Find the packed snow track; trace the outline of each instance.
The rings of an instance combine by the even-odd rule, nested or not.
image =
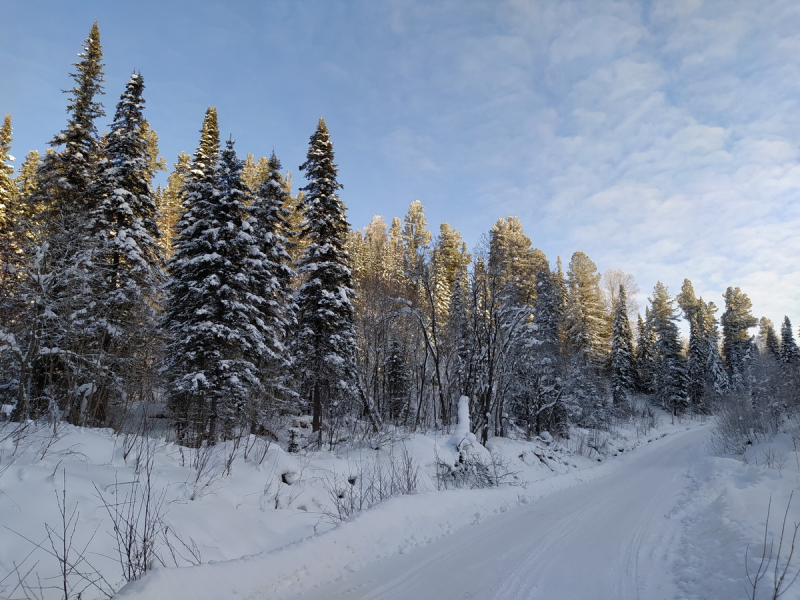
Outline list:
[[[285,599],[326,600],[335,598],[404,599],[422,600],[466,598],[485,599],[610,600],[635,599],[642,600],[674,598],[677,592],[671,572],[681,532],[679,519],[670,516],[684,491],[687,469],[704,455],[705,427],[678,435],[655,450],[623,457],[627,465],[595,480],[582,483],[488,519],[405,554],[391,556],[298,595],[287,589],[280,597]]]

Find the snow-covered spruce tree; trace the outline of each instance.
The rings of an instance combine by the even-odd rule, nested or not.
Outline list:
[[[654,391],[654,371],[655,349],[655,339],[653,331],[650,307],[645,307],[645,316],[644,320],[639,314],[637,325],[637,336],[635,352],[636,378],[638,391],[645,394],[652,394]]]
[[[386,270],[386,277],[399,284],[403,284],[404,274],[404,255],[402,231],[402,223],[399,217],[393,217],[389,230],[386,245],[386,253],[384,266]]]
[[[708,367],[713,364],[710,360],[709,352],[719,353],[708,344],[712,324],[709,319],[708,308],[701,298],[696,297],[692,283],[689,279],[684,279],[681,292],[676,299],[690,328],[689,344],[687,362],[687,394],[689,402],[695,411],[702,412],[706,410],[705,401],[707,394],[707,386],[710,380],[708,371]]]
[[[590,365],[598,369],[602,368],[608,357],[609,342],[611,330],[611,320],[605,308],[599,284],[601,277],[594,262],[584,252],[575,252],[571,259],[567,274],[568,301],[565,319],[567,350],[572,355],[580,354]]]
[[[747,375],[748,363],[752,358],[755,350],[753,337],[748,332],[749,328],[757,326],[758,321],[751,313],[752,304],[748,296],[741,291],[739,287],[729,287],[723,295],[725,301],[726,309],[721,318],[723,333],[723,340],[722,351],[733,391],[742,392],[746,390],[748,384]]]
[[[710,409],[709,403],[715,403],[727,396],[730,390],[729,381],[719,349],[720,334],[718,320],[715,316],[718,309],[713,302],[704,302],[701,297],[698,302],[699,310],[699,321],[702,325],[702,329],[704,333],[706,348],[704,352],[706,359],[704,393],[704,399],[703,404],[700,408],[704,410]]]
[[[783,413],[786,405],[784,396],[783,381],[779,359],[780,351],[780,343],[773,322],[768,318],[762,316],[758,322],[758,332],[756,338],[756,350],[752,366],[752,399],[754,405],[765,407],[772,418],[780,419]]]
[[[12,133],[11,114],[6,114],[0,129],[0,226],[3,226],[2,232],[5,236],[6,226],[6,222],[13,220],[13,214],[15,201],[17,194],[17,189],[13,178],[14,168],[8,163],[13,162],[14,158],[10,153],[12,140]]]
[[[468,283],[467,267],[471,261],[471,256],[467,251],[466,244],[458,231],[447,223],[441,223],[440,228],[440,233],[437,238],[433,254],[432,263],[434,286],[434,301],[438,315],[438,323],[441,328],[446,328],[449,320],[452,297],[457,287],[466,287]]]
[[[654,380],[655,396],[660,405],[674,415],[682,414],[688,406],[686,395],[686,360],[682,353],[682,347],[676,322],[678,318],[676,310],[665,286],[659,281],[654,288],[653,295],[650,299],[651,307],[652,328],[655,339],[654,350]]]
[[[549,264],[539,265],[535,276],[536,296],[533,323],[528,341],[527,359],[523,364],[522,387],[528,398],[527,411],[528,434],[540,434],[544,431],[563,436],[568,435],[569,417],[563,398],[563,373],[561,357],[560,331],[563,318],[564,306],[558,287],[558,273],[550,271]]]
[[[154,174],[150,145],[143,131],[144,83],[141,75],[133,72],[117,106],[114,120],[105,139],[104,156],[98,163],[96,180],[92,182],[87,229],[92,250],[91,266],[87,275],[93,301],[86,307],[85,324],[86,347],[91,350],[97,370],[94,390],[87,400],[85,410],[87,422],[102,423],[106,421],[109,402],[146,394],[144,384],[155,357],[154,341],[158,338],[156,307],[164,283],[163,256],[158,242],[161,234],[157,224],[156,202],[150,185]]]
[[[274,152],[268,161],[266,176],[256,190],[254,198],[249,207],[249,223],[256,247],[250,259],[252,263],[250,270],[254,292],[264,300],[261,307],[264,350],[259,366],[260,375],[266,394],[266,404],[250,419],[255,424],[266,415],[265,411],[276,409],[278,403],[285,403],[292,397],[290,372],[291,362],[287,346],[289,332],[296,324],[296,307],[292,285],[293,273],[287,248],[289,243],[283,234],[287,227],[285,206],[289,195],[281,174],[281,164]]]
[[[796,403],[800,397],[800,351],[794,339],[791,322],[787,316],[785,316],[781,328],[781,337],[779,354],[779,358],[781,369],[782,383],[787,399]]]
[[[309,183],[301,189],[306,193],[301,203],[304,216],[302,235],[308,244],[296,268],[303,282],[297,294],[298,326],[293,349],[300,392],[312,410],[312,428],[322,443],[322,428],[326,424],[332,437],[337,419],[348,411],[354,396],[356,338],[353,323],[353,294],[349,258],[345,250],[349,227],[345,214],[345,207],[337,193],[342,186],[337,181],[338,169],[334,162],[333,147],[325,121],[321,118],[311,138],[306,162],[300,167]]]
[[[785,316],[781,328],[781,337],[779,354],[780,360],[783,364],[793,364],[800,367],[800,352],[794,338],[791,322],[787,315]]]
[[[635,371],[632,334],[628,318],[627,301],[625,286],[620,284],[614,314],[611,347],[611,375],[612,395],[615,406],[621,406],[626,403],[628,394],[635,389]]]
[[[194,156],[191,174],[185,190],[186,210],[176,226],[176,249],[168,264],[170,279],[167,288],[166,326],[170,337],[164,369],[168,379],[168,406],[176,428],[179,442],[192,446],[231,436],[246,401],[251,395],[260,393],[261,387],[257,364],[265,350],[262,325],[264,299],[252,290],[252,252],[256,242],[251,235],[245,207],[248,195],[240,177],[242,164],[229,141],[219,161],[219,138],[215,108],[208,108],[204,122],[200,145]]]
[[[57,408],[61,415],[74,423],[86,423],[90,416],[81,408],[95,387],[96,371],[91,349],[87,347],[86,320],[87,309],[93,301],[88,274],[92,267],[92,248],[88,228],[92,183],[95,179],[102,149],[95,125],[95,119],[105,114],[97,96],[102,93],[102,52],[98,26],[95,22],[79,56],[75,71],[71,75],[76,85],[66,92],[71,95],[67,108],[69,115],[67,127],[49,143],[53,150],[46,154],[37,172],[38,186],[33,196],[23,200],[30,205],[40,207],[33,222],[26,251],[26,277],[22,291],[27,311],[23,318],[25,326],[20,336],[21,353],[19,397],[13,417],[20,419],[38,416]]]

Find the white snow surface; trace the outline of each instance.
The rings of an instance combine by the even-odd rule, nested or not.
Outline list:
[[[436,491],[433,462],[457,460],[450,436],[414,434],[402,442],[420,466],[420,493],[395,497],[337,523],[333,516],[331,490],[358,472],[358,464],[385,464],[399,455],[387,448],[289,454],[273,444],[260,462],[252,449],[246,461],[240,449],[227,476],[221,464],[233,448],[221,446],[204,474],[181,464],[181,449],[161,441],[154,445],[156,492],[164,495],[164,521],[201,552],[202,565],[176,567],[170,562],[123,586],[117,596],[127,599],[415,598],[558,598],[727,599],[747,597],[744,566],[747,544],[751,569],[759,563],[767,506],[772,497],[769,537],[777,539],[789,494],[800,478],[800,464],[792,437],[786,434],[747,451],[747,465],[738,457],[712,457],[706,449],[707,423],[683,421],[640,436],[628,429],[615,432],[603,457],[584,448],[588,433],[577,429],[567,444],[493,438],[488,445],[492,455],[504,457],[515,476],[509,483],[494,489]],[[44,589],[35,588],[42,598],[60,598],[57,560],[50,554],[45,523],[57,528],[60,518],[57,501],[66,485],[67,513],[76,510],[75,549],[87,548],[86,557],[114,588],[123,584],[109,517],[99,497],[123,499],[126,482],[133,480],[137,449],[124,458],[124,439],[109,432],[62,426],[53,444],[44,430],[15,446],[11,437],[0,442],[0,597],[22,598],[17,573],[35,572]],[[799,498],[790,507],[788,522],[800,521]],[[757,598],[769,598],[770,575],[763,581]],[[106,597],[91,586],[82,598]],[[800,598],[800,588],[792,588],[783,598]]]

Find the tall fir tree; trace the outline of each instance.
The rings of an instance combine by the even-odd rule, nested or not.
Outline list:
[[[785,315],[781,328],[781,335],[779,351],[779,358],[781,382],[780,383],[784,391],[784,395],[786,399],[793,403],[797,403],[800,398],[800,352],[794,338],[791,321]]]
[[[402,229],[402,220],[398,217],[393,217],[388,234],[386,263],[387,277],[400,284],[403,280],[404,276],[404,255]]]
[[[13,159],[10,153],[12,138],[11,116],[7,113],[0,131],[0,401],[7,404],[12,404],[14,400],[14,392],[18,383],[19,371],[18,361],[9,359],[15,344],[11,337],[19,325],[19,316],[22,311],[19,295],[19,286],[22,274],[22,261],[20,243],[21,228],[19,223],[17,187],[13,179],[13,167],[9,164]]]
[[[752,303],[746,294],[738,287],[729,287],[723,295],[726,309],[721,318],[723,333],[723,355],[728,372],[732,390],[741,392],[747,388],[747,371],[755,349],[753,339],[748,330],[758,324],[758,320],[751,313]]]
[[[103,365],[103,374],[96,383],[97,388],[89,399],[87,410],[95,422],[104,422],[111,392],[118,398],[140,385],[154,354],[151,342],[157,338],[157,318],[155,307],[159,300],[164,278],[164,262],[159,240],[161,235],[157,222],[156,203],[151,185],[155,167],[151,156],[152,144],[144,127],[144,82],[141,74],[133,73],[129,80],[117,106],[114,120],[105,139],[104,156],[98,163],[96,178],[91,187],[91,208],[87,225],[93,257],[87,280],[94,300],[87,306],[85,335],[91,337],[85,344],[96,357],[95,362]]]
[[[707,370],[709,363],[708,351],[709,353],[707,322],[703,300],[696,297],[692,283],[689,279],[685,279],[682,286],[681,291],[676,300],[689,324],[689,344],[687,362],[687,393],[690,404],[699,409],[706,394]]]
[[[41,204],[35,204],[36,192],[39,184],[38,177],[39,168],[41,164],[40,155],[37,150],[32,150],[27,155],[20,169],[15,181],[18,191],[17,196],[18,200],[16,209],[17,209],[24,231],[26,237],[30,236],[29,228],[37,215],[41,210]]]
[[[99,96],[103,91],[102,51],[98,26],[95,21],[71,76],[76,84],[65,92],[71,95],[67,107],[69,115],[67,127],[50,142],[51,150],[47,152],[37,172],[38,185],[35,194],[25,201],[42,209],[37,211],[30,238],[36,245],[28,248],[26,260],[28,264],[24,295],[28,313],[25,317],[25,350],[21,353],[19,397],[14,416],[17,420],[37,416],[57,409],[63,417],[76,424],[86,423],[92,417],[85,412],[88,398],[96,387],[96,370],[91,355],[92,349],[86,346],[87,309],[94,301],[89,283],[93,249],[88,228],[93,186],[101,153],[101,144],[94,121],[105,114]]]
[[[241,181],[241,164],[230,141],[220,159],[216,109],[209,108],[204,119],[200,144],[194,156],[191,173],[185,188],[186,209],[177,224],[176,248],[168,264],[171,279],[167,286],[166,324],[170,337],[164,369],[169,380],[169,407],[181,442],[193,446],[231,436],[251,396],[260,393],[261,387],[257,364],[265,349],[261,320],[264,301],[251,287],[250,261],[255,243],[246,218],[247,189]]]
[[[97,164],[102,152],[101,143],[95,123],[96,119],[106,114],[98,97],[103,92],[102,51],[98,26],[96,20],[79,56],[81,60],[74,64],[76,72],[71,74],[76,86],[66,92],[72,94],[66,110],[70,115],[67,127],[50,142],[53,152],[46,153],[38,174],[39,190],[44,211],[40,223],[51,246],[55,237],[74,237],[87,223],[87,213],[91,203],[91,183],[95,180]]]
[[[306,161],[300,167],[309,183],[302,189],[305,193],[302,203],[304,218],[302,234],[308,244],[297,268],[303,282],[297,294],[298,326],[293,352],[296,362],[301,394],[311,404],[313,432],[320,432],[319,439],[321,444],[323,423],[327,420],[333,420],[347,410],[354,395],[356,340],[353,322],[353,290],[348,256],[345,250],[349,228],[345,213],[345,207],[337,193],[342,187],[337,180],[338,170],[334,160],[333,146],[325,121],[321,118],[311,139]]]
[[[544,268],[550,269],[543,251],[532,247],[531,239],[524,233],[519,217],[511,216],[497,220],[490,231],[489,244],[489,258],[488,265],[490,274],[499,278],[499,290],[513,285],[518,304],[525,303],[533,307],[536,301],[536,275]]]
[[[443,328],[447,326],[450,316],[450,310],[453,295],[459,287],[463,290],[468,284],[467,267],[471,261],[471,257],[467,250],[461,234],[447,223],[442,223],[440,227],[440,233],[436,241],[432,259],[432,265],[434,284],[434,303],[436,308],[438,325]]]
[[[635,371],[632,334],[628,318],[627,297],[624,285],[620,285],[615,305],[611,345],[611,375],[612,395],[615,406],[622,406],[627,400],[628,394],[635,389]]]
[[[568,408],[564,403],[563,392],[563,372],[561,358],[561,326],[564,316],[564,306],[558,283],[560,273],[550,271],[549,264],[538,266],[535,276],[536,298],[531,339],[529,339],[529,358],[524,366],[523,381],[530,404],[526,409],[529,433],[540,434],[544,431],[563,436],[568,434],[569,421]]]
[[[11,114],[6,114],[0,132],[0,225],[2,225],[11,218],[17,192],[16,186],[13,179],[14,169],[8,162],[13,162],[14,158],[10,153],[12,140],[13,140],[12,133]]]
[[[268,400],[286,402],[291,395],[291,381],[288,375],[291,363],[288,347],[289,332],[295,327],[297,308],[294,301],[293,279],[295,275],[290,265],[291,260],[287,250],[289,243],[283,234],[287,227],[285,206],[289,194],[281,174],[281,163],[273,152],[267,164],[268,172],[257,188],[254,198],[249,208],[249,223],[257,248],[251,260],[258,261],[251,270],[254,291],[264,299],[262,328],[265,342],[265,350],[260,366],[261,377],[269,396]]]
[[[787,315],[785,316],[781,327],[781,336],[779,354],[780,361],[784,364],[795,365],[795,367],[800,366],[800,352],[794,338],[791,322]]]
[[[659,281],[655,286],[651,300],[651,308],[652,326],[655,339],[654,350],[654,385],[656,398],[664,409],[675,415],[683,413],[688,407],[686,395],[686,361],[683,355],[677,323],[678,318],[673,299],[669,297],[667,288]]]
[[[645,307],[645,319],[639,315],[637,323],[637,334],[635,354],[637,389],[642,393],[651,395],[654,391],[654,374],[655,344],[650,307]]]

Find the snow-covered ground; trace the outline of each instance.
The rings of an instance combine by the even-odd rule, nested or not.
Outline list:
[[[713,458],[704,449],[708,424],[688,421],[672,424],[662,417],[663,427],[646,434],[620,428],[612,439],[577,430],[567,444],[494,439],[488,445],[506,482],[498,488],[437,490],[436,461],[455,463],[457,454],[448,435],[418,435],[385,441],[378,451],[367,446],[346,451],[291,454],[251,437],[252,447],[223,445],[210,452],[187,451],[159,440],[145,444],[104,431],[60,427],[55,437],[49,429],[3,439],[0,451],[0,597],[62,598],[63,534],[72,540],[66,568],[72,594],[85,589],[83,598],[101,597],[124,583],[112,521],[133,520],[143,505],[147,468],[135,469],[153,458],[151,500],[158,506],[153,549],[165,565],[119,591],[123,598],[280,598],[306,593],[311,597],[374,597],[366,585],[373,573],[399,573],[400,579],[379,598],[402,597],[403,583],[427,570],[443,582],[462,581],[475,589],[480,581],[486,586],[475,597],[537,597],[515,568],[532,572],[545,567],[566,581],[581,577],[575,568],[589,556],[622,556],[609,564],[628,569],[635,563],[638,598],[745,598],[744,555],[749,542],[751,564],[758,565],[769,494],[773,494],[769,538],[778,535],[789,492],[797,485],[800,467],[790,436],[778,436],[771,445],[750,448],[745,465],[739,458]],[[504,577],[494,583],[475,565],[464,564],[458,572],[428,566],[440,556],[452,554],[448,543],[462,546]],[[415,474],[417,493],[391,498],[341,521],[352,509],[371,504],[391,486],[412,488]],[[585,540],[585,553],[569,560],[555,544],[562,539]],[[632,538],[625,538],[625,521],[636,505],[649,522],[636,518]],[[441,590],[426,588],[414,592],[414,598],[442,598]],[[563,514],[545,518],[535,511],[548,505]],[[800,521],[800,512],[793,502],[788,522]],[[639,502],[647,491],[656,493],[656,503]],[[766,593],[771,574],[758,587]],[[610,582],[624,579],[611,569]],[[604,500],[602,490],[618,490]],[[602,527],[621,532],[618,539]],[[66,500],[65,518],[58,508]]]

